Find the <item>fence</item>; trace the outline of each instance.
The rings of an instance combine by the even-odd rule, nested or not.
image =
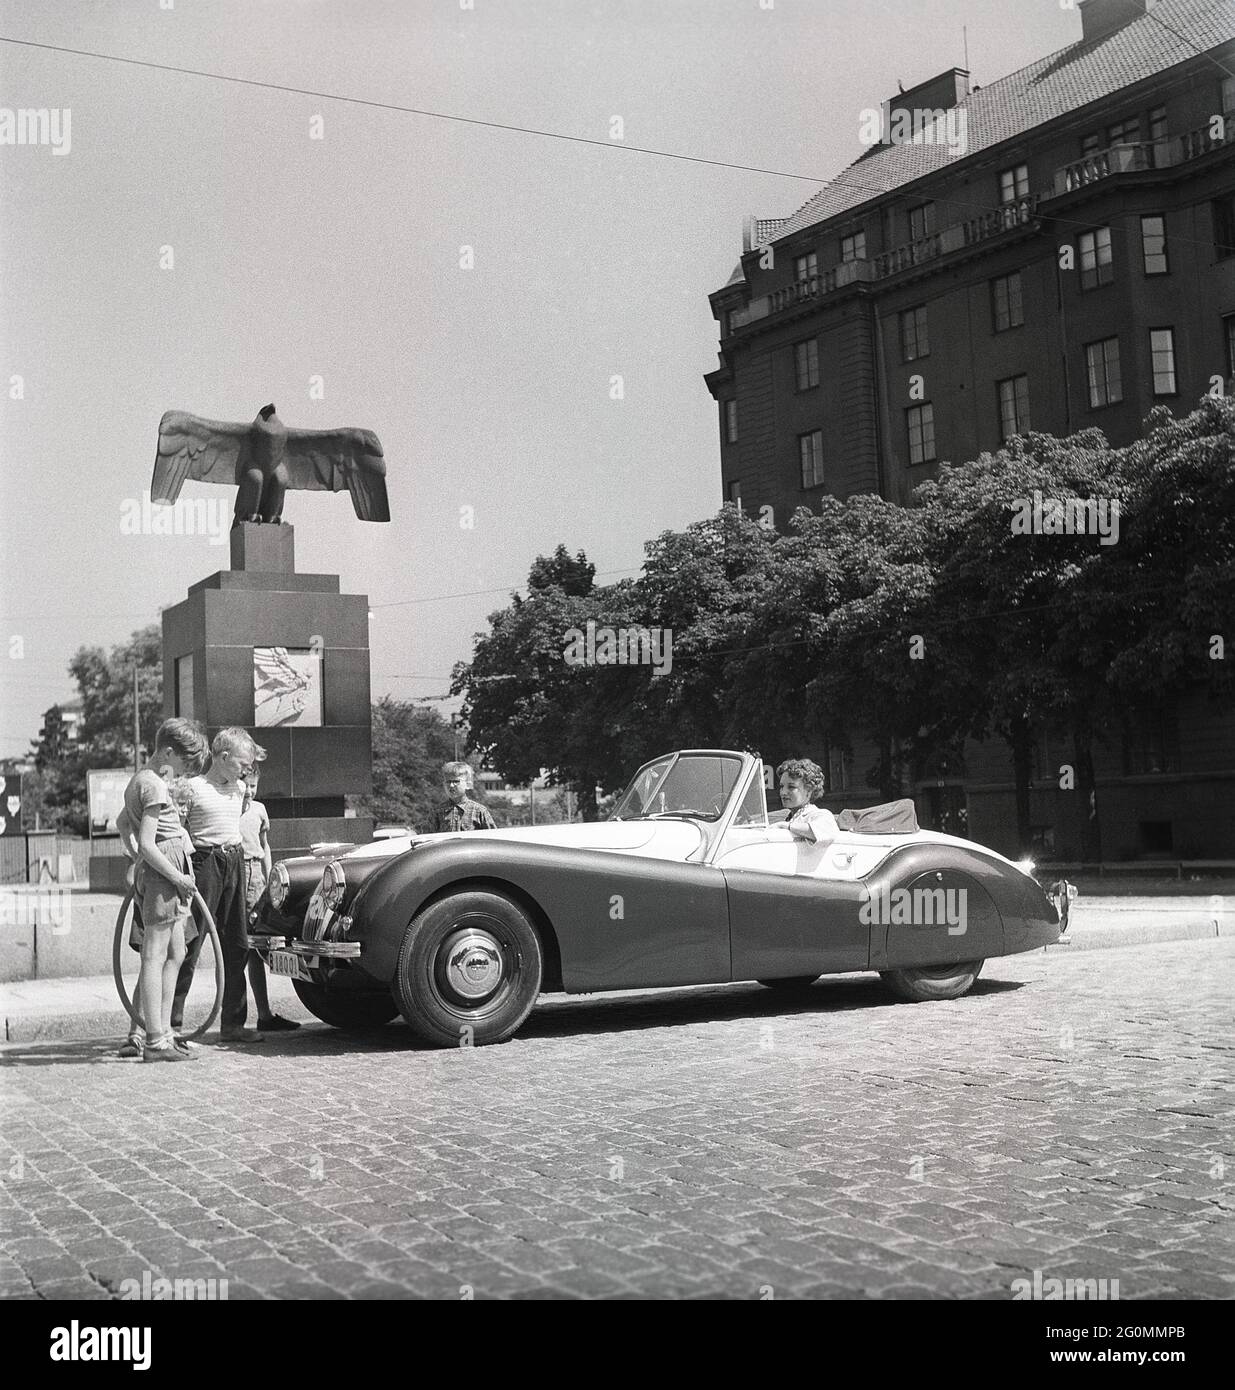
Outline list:
[[[0,884],[36,883],[46,881],[88,883],[90,855],[101,856],[122,855],[123,851],[118,838],[101,838],[92,840],[61,835],[52,831],[0,837]]]

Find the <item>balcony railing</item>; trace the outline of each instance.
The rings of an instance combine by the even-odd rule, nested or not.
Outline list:
[[[1115,145],[1089,154],[1057,171],[1055,178],[1055,194],[1059,195],[1092,184],[1115,174],[1154,167],[1155,144],[1146,142]]]
[[[836,289],[837,285],[837,271],[832,269],[805,277],[784,288],[772,292],[768,297],[768,313],[774,314],[798,304],[815,299]]]
[[[1235,113],[1224,117],[1222,133],[1214,135],[1212,121],[1179,137],[1178,158],[1171,162],[1180,163],[1201,157],[1214,150],[1235,145]]]
[[[1213,121],[1176,137],[1165,137],[1156,141],[1120,144],[1094,152],[1058,170],[1055,175],[1054,192],[1058,196],[1121,173],[1170,168],[1207,154],[1216,149],[1235,146],[1235,114],[1224,117],[1221,134],[1214,134]]]
[[[883,278],[939,257],[944,249],[944,232],[934,232],[877,255],[874,260],[876,278]]]
[[[969,219],[961,224],[964,234],[964,245],[970,246],[1032,223],[1036,217],[1041,195],[1036,193],[1015,200],[980,216]]]

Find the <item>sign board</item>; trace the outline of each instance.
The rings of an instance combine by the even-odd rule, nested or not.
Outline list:
[[[3,801],[0,805],[0,810],[3,814],[1,835],[6,836],[23,834],[22,813],[22,778],[20,774],[5,774],[4,779]]]
[[[133,774],[127,769],[96,769],[87,771],[87,784],[90,837],[117,835],[116,819],[123,806],[124,791]]]

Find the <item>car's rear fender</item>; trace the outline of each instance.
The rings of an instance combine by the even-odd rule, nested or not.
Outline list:
[[[979,848],[920,842],[895,849],[865,880],[869,896],[868,912],[871,918],[871,968],[879,970],[985,959],[1047,945],[1059,938],[1058,915],[1034,879]]]

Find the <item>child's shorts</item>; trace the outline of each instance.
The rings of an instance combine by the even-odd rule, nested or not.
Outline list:
[[[247,916],[250,923],[254,920],[255,911],[266,886],[263,859],[245,859],[245,897]]]
[[[171,926],[178,920],[183,920],[186,943],[192,941],[197,934],[189,903],[181,897],[172,884],[143,860],[138,860],[135,873],[133,921],[128,942],[133,949],[141,951],[145,925]],[[158,847],[181,873],[191,873],[191,863],[182,839],[157,841]]]

